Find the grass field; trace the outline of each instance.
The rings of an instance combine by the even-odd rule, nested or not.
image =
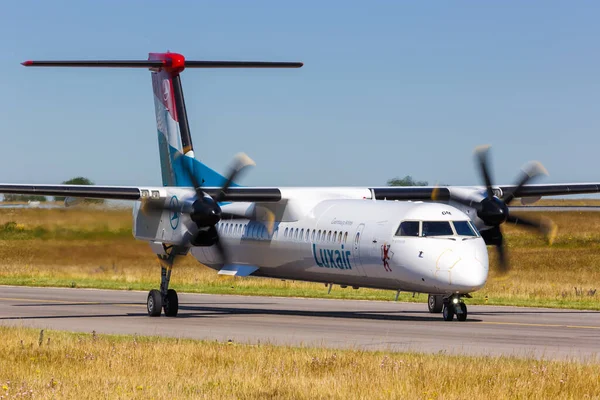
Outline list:
[[[147,244],[135,240],[131,235],[131,212],[127,210],[101,210],[82,208],[67,209],[0,209],[0,284],[48,286],[87,287],[146,290],[159,286],[159,267]],[[575,213],[546,213],[557,223],[559,232],[553,246],[549,246],[540,238],[527,231],[504,225],[513,268],[509,275],[500,277],[495,274],[495,256],[493,248],[489,248],[492,272],[486,287],[475,294],[470,304],[495,304],[600,309],[600,293],[595,292],[600,286],[600,214],[591,212]],[[316,284],[255,278],[236,278],[220,276],[187,256],[177,265],[172,277],[172,286],[180,291],[207,293],[247,294],[392,300],[396,294],[391,292],[365,289],[355,290],[335,287],[329,296],[323,284]],[[425,302],[426,295],[402,294],[400,300]]]
[[[211,399],[276,399],[283,398],[306,399],[350,398],[375,399],[403,398],[418,399],[450,399],[481,398],[500,399],[597,398],[600,391],[600,363],[541,361],[502,357],[476,357],[363,351],[281,347],[266,345],[244,345],[151,337],[113,336],[91,334],[80,334],[17,328],[0,327],[0,398],[77,399],[113,398],[166,399],[202,398]]]
[[[534,206],[600,206],[600,199],[594,198],[572,199],[562,199],[548,198],[544,198],[531,205]],[[511,205],[520,205],[522,204],[518,201]]]

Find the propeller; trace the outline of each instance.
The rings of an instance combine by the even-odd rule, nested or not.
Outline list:
[[[191,244],[195,246],[207,243],[214,243],[225,265],[229,264],[230,258],[227,250],[220,239],[216,224],[220,222],[222,218],[246,218],[245,216],[229,212],[224,215],[218,203],[223,201],[234,181],[245,168],[256,165],[253,160],[244,153],[239,153],[234,158],[225,182],[213,198],[202,190],[202,182],[198,181],[197,176],[194,172],[194,159],[182,155],[182,169],[194,188],[196,196],[181,203],[171,203],[166,206],[148,202],[142,204],[142,213],[150,209],[167,210],[177,213],[187,213],[198,228],[198,233],[190,240]],[[172,267],[178,254],[174,253],[161,261],[165,266]]]
[[[190,180],[193,184],[196,194],[195,199],[192,204],[190,215],[191,220],[196,224],[199,230],[195,237],[191,240],[192,245],[199,244],[204,240],[215,243],[217,249],[225,265],[229,264],[230,257],[225,247],[221,241],[219,235],[216,225],[221,219],[223,215],[221,208],[218,203],[225,199],[229,189],[235,180],[243,170],[250,166],[256,165],[252,159],[243,153],[238,153],[234,158],[225,182],[214,198],[210,196],[202,190],[202,182],[199,182],[196,175],[193,170],[193,159],[185,160],[190,162],[184,162],[184,169]],[[228,216],[233,216],[230,212]]]
[[[510,215],[508,207],[515,198],[516,193],[525,185],[542,174],[548,175],[546,170],[540,162],[530,162],[523,167],[521,173],[517,178],[514,186],[500,197],[494,195],[492,180],[489,167],[489,146],[480,146],[475,149],[476,159],[480,174],[485,186],[485,197],[481,199],[466,196],[462,194],[452,194],[452,200],[473,208],[477,211],[477,215],[489,229],[483,232],[487,242],[496,245],[501,273],[506,273],[509,269],[509,264],[504,242],[501,226],[505,221],[519,226],[533,230],[547,237],[550,244],[556,232],[556,227],[550,219],[544,218],[537,220]]]

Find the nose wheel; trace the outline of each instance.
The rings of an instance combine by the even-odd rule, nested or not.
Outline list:
[[[453,321],[455,314],[457,320],[462,322],[467,320],[468,311],[467,310],[467,306],[462,300],[461,296],[455,295],[450,297],[443,300],[443,306],[442,313],[444,321]]]

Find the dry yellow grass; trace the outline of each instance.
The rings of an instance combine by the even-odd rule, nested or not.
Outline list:
[[[66,228],[96,230],[101,228],[105,228],[111,230],[117,230],[123,228],[131,228],[132,222],[132,213],[130,209],[117,208],[113,209],[106,209],[90,206],[79,206],[81,207],[48,209],[40,208],[6,209],[0,209],[0,225],[13,221],[28,227],[35,227],[39,226],[47,229]]]
[[[595,198],[577,199],[558,199],[546,198],[540,200],[532,205],[537,206],[600,206],[600,199]],[[514,205],[522,205],[518,202],[515,202]]]
[[[40,330],[0,327],[0,396],[6,398],[79,399],[116,398],[165,399],[169,398],[244,399],[318,399],[341,398],[380,399],[398,398],[423,399],[449,399],[482,398],[501,399],[524,398],[542,399],[555,398],[598,398],[600,394],[600,364],[593,363],[540,361],[501,357],[477,357],[304,348],[279,347],[268,345],[255,346],[161,338],[112,336],[46,331],[40,339]]]
[[[27,238],[20,240],[0,240],[0,283],[13,284],[76,286],[147,290],[157,286],[159,281],[158,265],[147,244],[136,240],[130,235],[107,235],[103,232],[118,232],[131,226],[131,214],[129,210],[100,211],[76,208],[64,210],[24,209],[0,211],[0,226],[12,221],[29,228],[42,227],[50,233],[57,229],[71,229],[98,232],[98,237],[79,239],[74,234],[68,239],[45,239]],[[499,277],[495,274],[495,251],[490,247],[492,271],[487,287],[476,293],[470,303],[508,304],[600,309],[600,293],[593,292],[600,287],[600,214],[588,212],[546,213],[559,225],[559,233],[553,246],[547,246],[542,239],[526,230],[504,225],[513,268],[509,276]],[[220,276],[199,264],[192,257],[186,257],[176,267],[171,284],[178,290],[195,292],[308,296],[327,296],[325,287],[320,284],[274,280],[259,278],[233,278]],[[335,287],[330,297],[370,299],[393,299],[394,294],[387,291],[342,289]],[[400,297],[407,301],[425,301],[424,295],[413,298],[410,293]],[[537,214],[527,213],[531,217]]]

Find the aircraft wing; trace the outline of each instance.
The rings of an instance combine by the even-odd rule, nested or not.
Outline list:
[[[443,186],[445,187],[386,187],[370,188],[374,194],[376,199],[381,200],[385,199],[390,200],[429,200],[433,199],[443,201],[451,200],[453,190],[469,190],[485,192],[485,187]],[[514,194],[516,198],[553,196],[568,195],[589,194],[600,193],[600,183],[567,183],[563,184],[541,184],[525,185]],[[495,194],[499,196],[514,189],[515,185],[501,185],[493,187]]]
[[[532,197],[554,196],[565,195],[587,194],[600,193],[600,183],[569,183],[565,184],[541,184],[525,185],[515,193],[515,198]],[[499,186],[503,193],[513,190],[516,187],[513,185]]]
[[[434,198],[437,200],[450,200],[450,192],[449,187],[436,187],[406,186],[391,186],[389,187],[381,187],[371,188],[372,193],[377,200],[431,200]]]
[[[0,184],[0,193],[7,194],[16,194],[69,197],[95,198],[100,199],[125,200],[141,200],[147,197],[154,198],[165,197],[165,187],[142,187],[120,186],[78,185],[14,184]],[[231,187],[227,192],[223,201],[234,202],[275,202],[280,201],[282,197],[279,189],[273,188]],[[220,188],[202,188],[205,192],[214,197],[220,190]],[[182,190],[188,190],[194,193],[194,188],[176,188]]]
[[[193,194],[194,189],[181,187],[174,188],[156,187],[111,186],[89,185],[76,185],[16,184],[0,184],[0,193],[34,195],[75,197],[121,200],[141,200],[147,197],[158,198],[166,196],[166,189],[190,190]],[[432,186],[420,187],[401,187],[377,187],[369,188],[377,200],[432,200],[447,201],[451,199],[453,190],[470,190],[478,192],[484,192],[486,188],[477,186],[468,187],[462,186],[452,186],[436,187]],[[525,185],[515,193],[515,197],[536,197],[600,193],[600,183],[568,183],[564,184],[545,184]],[[281,189],[274,187],[230,187],[222,201],[231,202],[280,202],[283,198]],[[504,193],[513,189],[513,185],[494,186],[495,193],[500,196]],[[201,189],[214,198],[221,189],[216,187],[206,187]]]
[[[0,193],[7,194],[16,194],[33,195],[52,196],[79,197],[124,200],[137,200],[141,198],[141,189],[137,187],[102,186],[90,185],[51,185],[7,184],[0,184]]]

